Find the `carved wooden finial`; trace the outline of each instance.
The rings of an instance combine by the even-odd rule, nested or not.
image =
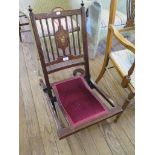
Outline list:
[[[83,0],[82,1],[81,6],[84,7],[84,3]]]
[[[28,9],[31,14],[32,10],[32,9],[30,5],[29,4],[29,8]]]

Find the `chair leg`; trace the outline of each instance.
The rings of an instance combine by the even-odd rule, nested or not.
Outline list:
[[[122,107],[123,111],[126,109],[129,104],[131,100],[135,95],[135,94],[131,92],[128,96],[128,97],[125,101]],[[123,112],[119,114],[118,114],[115,119],[114,122],[117,122],[120,117],[121,116]]]
[[[103,76],[106,70],[106,68],[108,64],[109,60],[109,57],[105,57],[105,59],[101,70],[95,82],[98,83]]]
[[[19,34],[20,42],[22,42],[21,29],[20,25],[19,27]]]

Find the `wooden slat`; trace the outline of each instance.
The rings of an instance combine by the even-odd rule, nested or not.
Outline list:
[[[50,63],[49,51],[48,52],[47,42],[45,36],[44,30],[42,22],[42,20],[39,20],[41,27],[43,37],[44,41],[45,48],[48,60]]]
[[[73,30],[73,22],[72,16],[70,16],[71,20],[71,26],[72,28],[71,28],[73,40],[73,42],[74,54],[76,55],[75,40],[75,38]]]
[[[81,48],[80,41],[79,30],[77,31],[78,37],[78,42],[79,50],[79,54],[81,54]],[[76,15],[76,22],[78,28],[79,26],[78,19],[78,15]]]
[[[63,27],[63,25],[61,25],[61,20],[62,18],[58,18],[59,26],[58,26],[58,29],[59,29],[60,26],[62,26]],[[63,56],[66,56],[65,49],[63,49],[61,48],[62,51],[63,52]],[[58,30],[59,31],[59,30]]]
[[[54,21],[53,22],[54,18],[53,20],[51,17],[53,30],[55,42],[57,54],[57,57],[59,57],[59,53],[57,45],[57,42],[55,36],[55,32],[56,34],[55,30]]]
[[[69,33],[69,31],[67,19],[67,17],[65,17],[66,29]],[[70,36],[68,40],[69,42],[69,53],[72,54],[71,51],[70,38]]]
[[[48,33],[48,35],[50,43],[51,50],[52,52],[53,60],[55,60],[54,52],[52,44],[51,35],[50,34],[49,25],[47,20],[46,18],[46,22]]]

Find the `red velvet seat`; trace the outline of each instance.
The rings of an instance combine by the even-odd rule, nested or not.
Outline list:
[[[53,87],[54,92],[58,100],[59,104],[61,104],[61,105],[69,123],[72,127],[76,127],[90,121],[102,116],[108,113],[108,109],[106,106],[106,105],[101,104],[101,102],[94,94],[86,82],[83,77],[79,76],[80,77],[76,77],[59,82],[54,84]]]

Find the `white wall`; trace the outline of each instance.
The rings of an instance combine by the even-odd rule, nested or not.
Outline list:
[[[28,5],[32,5],[31,6],[34,12],[47,12],[51,11],[54,7],[61,7],[65,9],[69,9],[71,8],[70,1],[71,0],[19,0],[19,9],[24,12],[27,12],[28,6]]]
[[[20,10],[25,11],[27,11],[28,7],[28,5],[31,5],[34,10],[34,11],[39,12],[47,12],[51,10],[52,8],[57,7],[59,6],[64,8],[65,9],[76,9],[81,7],[81,0],[19,0],[19,6]],[[122,12],[125,13],[126,13],[126,0],[118,0],[118,2],[117,9]],[[103,8],[109,9],[110,3],[111,0],[102,0]],[[95,0],[83,0],[85,5],[85,7],[86,7]]]
[[[126,0],[117,0],[117,10],[121,11],[122,13],[126,14]],[[71,7],[74,9],[80,8],[81,6],[81,0],[69,0],[70,2]],[[111,0],[101,0],[102,2],[103,8],[106,9],[110,9],[110,4]],[[86,8],[90,3],[91,3],[96,0],[83,0]]]

